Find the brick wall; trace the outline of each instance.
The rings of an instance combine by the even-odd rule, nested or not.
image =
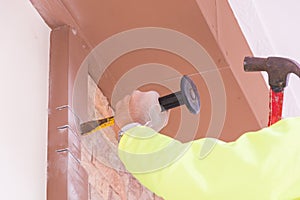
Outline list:
[[[88,174],[89,192],[89,199],[92,200],[140,200],[157,200],[161,199],[144,187],[129,173],[126,170],[119,159],[117,153],[117,142],[115,138],[115,133],[112,127],[106,128],[86,136],[81,136],[81,162]],[[92,79],[88,77],[88,114],[90,119],[93,119],[112,116],[114,114],[106,98],[98,88]]]

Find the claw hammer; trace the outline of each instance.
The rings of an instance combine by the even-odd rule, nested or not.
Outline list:
[[[266,71],[268,74],[268,80],[270,88],[269,98],[269,109],[270,107],[268,127],[281,119],[282,115],[282,107],[283,103],[284,89],[287,84],[288,74],[292,73],[296,74],[300,79],[300,65],[296,62],[288,58],[276,57],[261,58],[255,57],[244,57],[244,69],[246,72],[251,71]]]

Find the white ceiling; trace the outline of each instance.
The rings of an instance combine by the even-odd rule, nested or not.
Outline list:
[[[299,23],[300,15],[299,11],[300,7],[300,0],[253,0],[253,4],[254,3],[261,21],[265,28],[266,34],[269,38],[274,48],[276,54],[283,56],[289,57],[300,60],[300,28]]]
[[[274,56],[287,57],[300,62],[300,24],[299,26],[300,13],[298,10],[300,7],[300,1],[298,0],[228,0],[238,21],[254,55],[260,57]],[[284,103],[284,109],[283,113],[284,117],[296,116],[300,116],[300,79],[294,75],[290,75],[289,85],[286,89]]]

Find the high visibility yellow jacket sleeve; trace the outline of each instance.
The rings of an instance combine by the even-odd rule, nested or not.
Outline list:
[[[211,199],[218,200],[281,200],[300,199],[300,118],[289,118],[281,121],[269,128],[265,128],[259,131],[246,133],[234,142],[226,143],[218,140],[211,152],[204,158],[200,158],[200,152],[206,139],[202,139],[183,144],[167,136],[156,133],[151,129],[143,126],[133,128],[128,131],[122,138],[119,145],[119,156],[127,169],[145,186],[152,191],[166,200],[196,200],[200,199],[209,200]]]

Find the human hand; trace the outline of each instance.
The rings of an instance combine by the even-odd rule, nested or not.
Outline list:
[[[134,123],[135,122],[140,124],[151,128],[158,132],[167,124],[169,116],[169,111],[161,112],[161,108],[158,101],[159,95],[157,92],[153,91],[146,92],[142,92],[135,90],[131,96],[127,95],[122,100],[118,102],[116,106],[115,123],[121,128],[130,123]]]

